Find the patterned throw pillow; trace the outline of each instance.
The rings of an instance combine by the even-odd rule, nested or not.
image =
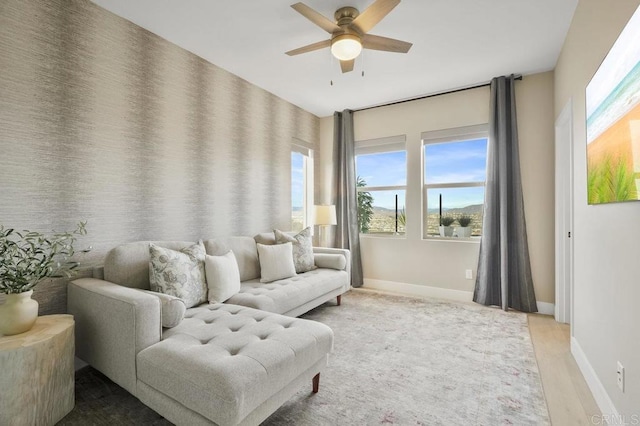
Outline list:
[[[276,244],[280,244],[290,242],[293,246],[293,257],[296,273],[302,273],[310,271],[316,268],[314,261],[314,257],[311,232],[311,227],[307,227],[295,236],[291,236],[279,230],[274,230]]]
[[[186,307],[189,308],[207,301],[207,286],[205,277],[204,262],[206,254],[202,241],[178,251],[168,249],[157,246],[152,243],[150,245],[150,290],[157,292],[175,296],[184,300]]]

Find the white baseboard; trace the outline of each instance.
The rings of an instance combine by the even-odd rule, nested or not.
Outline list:
[[[473,297],[473,292],[412,284],[365,278],[363,288],[376,290],[403,295],[426,297],[430,297],[458,301],[471,302]]]
[[[88,365],[88,364],[79,358],[78,357],[74,357],[74,370],[77,371],[82,368]]]
[[[536,301],[538,312],[540,314],[555,316],[555,304],[546,302]]]
[[[571,337],[571,352],[578,366],[588,385],[599,408],[603,415],[604,420],[611,418],[616,419],[620,417],[606,390],[589,361],[578,342],[574,337]]]
[[[364,278],[364,283],[363,288],[410,296],[425,297],[430,297],[449,300],[468,302],[473,301],[473,293],[474,292],[413,284],[374,279]],[[538,313],[553,316],[555,311],[555,305],[551,303],[537,301]]]

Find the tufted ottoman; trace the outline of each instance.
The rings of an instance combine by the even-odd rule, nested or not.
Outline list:
[[[239,293],[231,297],[226,303],[240,305],[290,316],[296,316],[308,310],[307,305],[317,306],[316,300],[323,299],[327,294],[335,295],[339,298],[343,291],[344,281],[348,277],[344,270],[329,270],[315,270],[269,283],[261,283],[259,279],[253,279],[242,282],[241,289]]]
[[[172,422],[185,424],[184,419],[188,419],[188,424],[211,424],[211,420],[217,425],[258,424],[293,395],[304,383],[314,379],[314,392],[317,391],[319,373],[327,363],[327,355],[332,350],[333,333],[330,328],[322,324],[229,304],[215,304],[189,308],[184,319],[176,328],[164,330],[161,341],[139,352],[136,359],[138,372],[137,395],[140,400]]]

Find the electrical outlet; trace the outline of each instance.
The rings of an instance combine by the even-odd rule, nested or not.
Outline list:
[[[617,365],[617,384],[621,391],[624,392],[624,367],[618,360]]]
[[[465,278],[470,280],[473,279],[473,278],[472,270],[471,269],[467,269],[465,272]]]

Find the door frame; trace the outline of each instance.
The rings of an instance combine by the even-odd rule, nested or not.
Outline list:
[[[558,322],[571,324],[573,320],[573,283],[574,275],[573,242],[574,238],[573,231],[574,172],[573,133],[573,102],[570,98],[555,122],[555,318]]]

